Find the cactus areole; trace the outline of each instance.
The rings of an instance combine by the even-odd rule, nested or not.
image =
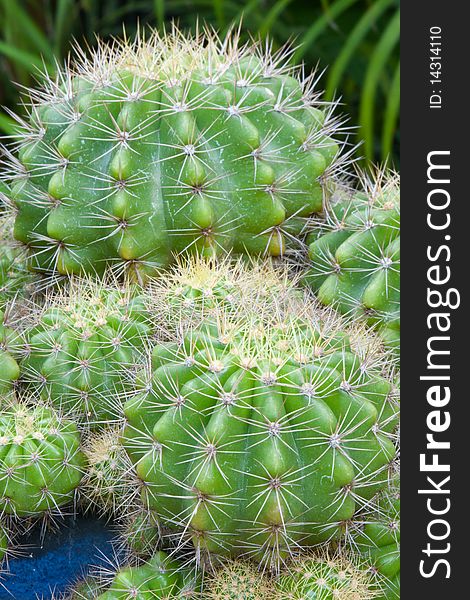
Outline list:
[[[14,236],[29,247],[39,268],[64,273],[101,272],[109,265],[120,271],[127,270],[139,278],[169,263],[174,255],[188,250],[211,256],[229,251],[279,256],[285,251],[286,242],[300,232],[305,217],[322,209],[322,180],[334,167],[340,149],[335,137],[341,128],[329,105],[320,102],[314,75],[304,78],[301,70],[287,65],[290,52],[286,49],[273,53],[270,47],[261,43],[241,45],[233,32],[223,40],[209,32],[191,39],[176,30],[162,37],[155,32],[146,39],[140,34],[134,42],[100,43],[90,57],[79,51],[75,64],[62,72],[39,91],[32,91],[30,118],[23,125],[17,156],[12,154],[6,175],[17,212]]]

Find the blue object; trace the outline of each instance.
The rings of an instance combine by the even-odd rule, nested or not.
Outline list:
[[[42,543],[39,526],[29,534],[18,539],[19,546],[27,546],[22,557],[9,559],[9,572],[1,575],[0,584],[0,600],[49,600],[53,593],[63,593],[69,586],[86,573],[88,567],[106,563],[106,556],[113,557],[113,550],[110,543],[115,535],[109,524],[91,517],[70,517],[65,519],[59,530],[47,532]]]

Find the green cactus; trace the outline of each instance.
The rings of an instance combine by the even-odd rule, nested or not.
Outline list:
[[[49,297],[44,306],[39,306],[31,318],[35,323],[24,332],[24,358],[20,361],[21,381],[46,401],[50,401],[66,413],[93,426],[110,423],[121,418],[121,405],[132,387],[133,369],[145,351],[151,329],[142,297],[133,294],[132,290],[113,288],[98,282],[86,281],[76,282],[72,281],[67,292]]]
[[[10,328],[4,325],[4,315],[0,310],[0,408],[3,404],[5,399],[9,394],[13,388],[13,383],[18,380],[20,373],[19,367],[17,362],[10,352],[12,346],[15,346],[14,340],[16,339],[16,336]]]
[[[325,221],[318,221],[308,239],[311,266],[306,279],[322,303],[332,305],[343,313],[362,316],[371,325],[380,324],[386,340],[392,347],[399,347],[400,317],[400,243],[399,176],[393,173],[388,174],[379,170],[373,179],[363,178],[364,191],[359,193],[348,192],[341,188],[327,209]]]
[[[154,31],[147,39],[139,34],[134,42],[100,43],[89,59],[80,51],[74,64],[39,91],[31,91],[32,109],[20,136],[18,157],[11,155],[5,178],[11,183],[11,199],[17,210],[15,235],[35,256],[40,269],[65,273],[102,273],[107,265],[140,279],[171,262],[175,254],[188,251],[211,256],[228,252],[282,256],[290,239],[302,231],[303,218],[322,209],[323,182],[338,162],[339,145],[335,138],[342,128],[331,107],[320,100],[313,75],[303,79],[301,70],[288,65],[289,49],[274,52],[266,43],[239,44],[238,34],[231,33],[223,40],[210,31],[191,39],[175,29],[163,37]]]
[[[107,428],[101,431],[89,433],[83,444],[82,450],[86,458],[86,470],[80,488],[80,498],[84,511],[93,510],[101,516],[118,518],[121,514],[128,515],[136,505],[140,494],[140,487],[127,454],[120,443],[121,426]]]
[[[371,579],[369,574],[359,565],[339,556],[325,556],[309,556],[297,560],[292,564],[288,573],[282,575],[277,582],[277,588],[274,598],[281,600],[368,600],[375,597],[375,593],[370,588]]]
[[[222,311],[216,319],[182,333],[181,341],[158,344],[154,350],[152,386],[143,377],[141,392],[125,404],[127,423],[123,442],[143,483],[144,502],[160,516],[162,524],[178,532],[180,543],[194,544],[199,558],[211,553],[229,555],[245,554],[277,570],[293,548],[312,545],[339,535],[342,521],[350,519],[364,500],[371,497],[384,486],[384,470],[395,453],[393,440],[396,423],[396,409],[390,401],[392,384],[381,376],[382,360],[372,347],[373,341],[362,332],[357,354],[349,346],[348,330],[337,316],[301,301],[286,312],[268,307],[268,314],[247,311],[235,317]]]
[[[80,450],[80,437],[75,424],[61,417],[59,413],[48,407],[40,404],[30,407],[22,401],[3,409],[0,414],[0,512],[17,516],[34,516],[57,509],[71,501],[82,477],[84,464],[84,457]]]
[[[375,505],[370,507],[367,515],[356,523],[357,531],[352,530],[352,546],[355,551],[361,553],[370,566],[370,571],[375,575],[375,582],[374,589],[378,591],[377,600],[399,600],[400,596],[400,498],[399,489],[395,482],[389,489],[380,494]]]
[[[141,566],[133,567],[124,567],[116,573],[109,588],[96,598],[100,600],[147,600],[156,599],[167,600],[171,599],[182,600],[200,597],[198,596],[199,584],[193,570],[183,566],[160,550],[147,562]]]
[[[209,574],[204,584],[204,592],[203,596],[204,600],[272,600],[274,596],[274,587],[270,579],[262,573],[257,570],[251,563],[241,560],[230,560],[225,563],[211,575]]]

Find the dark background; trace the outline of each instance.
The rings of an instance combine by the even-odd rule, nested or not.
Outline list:
[[[381,162],[391,156],[391,163],[398,167],[398,117],[400,97],[399,80],[399,0],[0,0],[0,104],[18,111],[18,88],[12,82],[30,86],[41,77],[39,70],[55,72],[55,59],[61,63],[69,51],[73,38],[94,45],[96,33],[105,38],[122,33],[123,23],[129,36],[135,30],[137,22],[162,29],[174,19],[181,27],[194,30],[197,22],[210,24],[223,33],[234,23],[243,18],[243,32],[263,37],[270,36],[276,48],[291,40],[301,44],[294,57],[296,63],[305,61],[308,72],[318,64],[320,69],[329,68],[322,80],[323,87],[327,89],[326,98],[331,99],[337,91],[344,104],[343,110],[350,115],[350,125],[359,126],[355,141],[363,139],[364,143],[358,154]],[[0,110],[0,135],[13,133],[13,122],[5,110]]]

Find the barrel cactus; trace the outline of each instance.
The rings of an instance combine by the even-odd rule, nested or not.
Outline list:
[[[157,599],[166,600],[171,598],[183,600],[199,597],[198,592],[200,586],[193,570],[181,564],[160,550],[154,556],[141,566],[134,566],[124,567],[118,570],[113,579],[109,588],[97,597],[98,600],[125,600],[134,599],[138,600]]]
[[[288,573],[282,575],[277,582],[277,592],[273,597],[280,600],[304,600],[308,599],[323,600],[368,600],[377,596],[371,588],[371,577],[362,566],[340,556],[307,556],[298,560],[292,565]]]
[[[235,317],[222,311],[199,327],[183,331],[180,340],[156,345],[153,355],[153,373],[151,385],[143,377],[141,391],[125,403],[126,427],[123,441],[143,483],[144,502],[160,516],[162,523],[175,531],[181,544],[193,544],[200,560],[218,555],[247,555],[276,570],[293,549],[319,543],[339,535],[342,521],[351,519],[358,507],[382,488],[386,479],[385,469],[395,453],[393,440],[397,411],[391,400],[392,384],[382,376],[382,360],[375,343],[362,332],[356,353],[351,347],[347,329],[339,317],[302,301],[286,310],[269,308],[268,314],[247,311]]]
[[[400,241],[399,178],[397,174],[380,171],[373,177],[362,177],[363,191],[349,191],[340,185],[326,209],[326,218],[314,221],[313,231],[308,238],[311,265],[306,279],[322,303],[333,305],[343,313],[363,317],[371,325],[378,325],[388,343],[393,347],[399,345],[400,316]]]
[[[20,517],[27,516],[36,516],[46,512],[52,512],[71,501],[82,478],[84,463],[84,457],[80,450],[80,437],[75,424],[65,419],[53,409],[38,403],[33,407],[21,402],[17,402],[2,410],[0,414],[0,509],[3,513]]]
[[[303,227],[303,218],[322,209],[323,181],[335,168],[340,147],[336,139],[342,126],[314,87],[315,75],[305,77],[288,63],[289,50],[274,52],[264,43],[241,44],[233,31],[223,40],[210,31],[193,38],[175,30],[162,36],[153,31],[147,38],[140,34],[134,42],[100,43],[89,59],[80,51],[75,62],[39,91],[31,91],[31,110],[5,174],[11,185],[11,199],[17,212],[14,235],[34,254],[39,269],[64,273],[102,273],[107,265],[140,279],[171,262],[173,255],[190,250],[205,255],[233,252],[279,256]]]
[[[89,281],[72,281],[65,292],[52,295],[30,315],[31,326],[27,327],[24,333],[24,355],[20,363],[21,371],[21,381],[46,401],[51,402],[65,412],[94,427],[121,419],[121,405],[131,384],[135,366],[144,351],[151,332],[151,327],[142,298],[133,294],[132,290],[109,287],[100,282]]]
[[[86,458],[86,470],[80,488],[80,497],[82,506],[85,511],[91,510],[102,516],[118,518],[120,516],[128,516],[134,509],[140,493],[140,487],[127,454],[120,443],[121,428],[118,426],[105,428],[105,430],[89,433],[84,441],[82,450]]]

